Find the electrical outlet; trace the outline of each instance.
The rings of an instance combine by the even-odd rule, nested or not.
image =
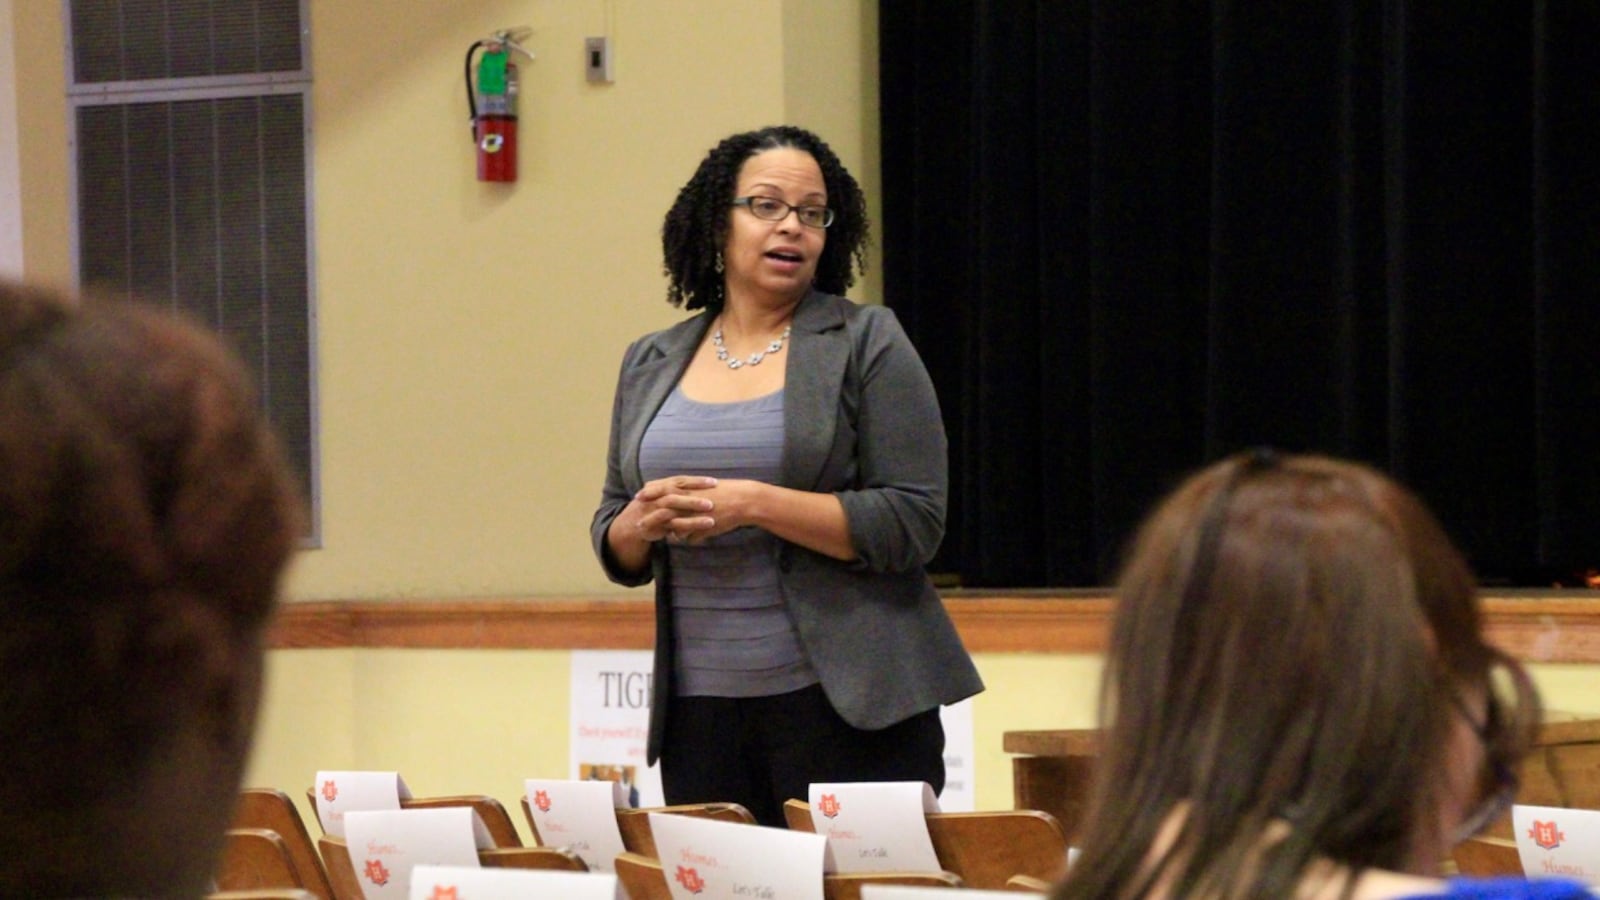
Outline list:
[[[613,83],[612,50],[609,37],[585,37],[585,68],[587,81],[597,83]]]

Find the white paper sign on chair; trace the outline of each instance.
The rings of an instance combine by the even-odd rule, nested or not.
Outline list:
[[[649,813],[650,826],[672,897],[676,900],[823,900],[823,860],[827,841],[819,835],[747,824],[725,822],[675,814]]]
[[[399,810],[401,799],[411,799],[412,794],[396,771],[317,771],[314,783],[317,815],[325,833],[335,837],[345,837],[343,821],[345,813],[355,810]]]
[[[1513,805],[1512,820],[1517,849],[1525,874],[1530,877],[1565,877],[1593,885],[1600,884],[1600,811],[1524,805]]]
[[[494,869],[424,864],[413,867],[410,884],[409,900],[526,900],[530,898],[549,898],[553,900],[627,900],[614,874],[506,869]]]
[[[619,782],[600,780],[554,780],[526,779],[525,786],[530,814],[537,829],[541,844],[552,847],[567,847],[580,856],[592,871],[613,872],[615,856],[625,850],[617,823],[615,809],[628,807],[627,787]]]
[[[948,887],[936,887],[862,884],[860,891],[861,900],[952,900],[952,889]],[[955,900],[1020,900],[1027,897],[1045,895],[1024,891],[971,890],[962,888],[954,896]]]
[[[479,867],[478,850],[493,847],[493,842],[477,812],[467,807],[440,808],[374,811],[351,811],[345,815],[346,841],[354,870],[367,900],[404,900],[409,897],[411,873],[416,865],[431,864]]]
[[[884,871],[917,872],[941,871],[942,867],[934,851],[924,815],[939,811],[938,800],[930,785],[924,782],[859,782],[855,783],[813,783],[809,789],[809,804],[816,833],[826,837],[829,845],[829,872],[873,872]]]

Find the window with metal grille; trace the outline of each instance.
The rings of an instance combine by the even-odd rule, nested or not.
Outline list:
[[[316,507],[316,456],[307,135],[310,74],[306,56],[306,0],[65,0],[70,41],[69,104],[75,158],[76,262],[83,285],[167,303],[214,327],[254,369],[267,414],[279,431]]]

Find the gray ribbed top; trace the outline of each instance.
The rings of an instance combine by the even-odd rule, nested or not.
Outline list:
[[[745,527],[692,546],[669,545],[675,639],[677,695],[749,697],[784,693],[816,683],[817,678],[803,652],[779,592],[776,563],[776,538],[759,528]],[[678,474],[750,479],[776,483],[780,477],[783,442],[783,390],[745,402],[703,403],[686,398],[676,387],[644,434],[640,451],[641,472],[646,481]]]

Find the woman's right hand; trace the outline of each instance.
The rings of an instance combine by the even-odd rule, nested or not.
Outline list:
[[[632,517],[635,536],[647,544],[664,539],[677,543],[690,543],[696,536],[715,528],[715,519],[709,515],[713,505],[711,500],[695,493],[717,486],[717,479],[707,476],[677,475],[648,482],[636,493],[622,517]]]
[[[650,565],[650,549],[654,543],[665,539],[675,543],[688,543],[715,528],[715,519],[709,515],[713,505],[710,499],[695,493],[714,487],[718,480],[708,476],[678,475],[647,482],[612,520],[605,536],[611,560],[623,571],[641,573]]]

